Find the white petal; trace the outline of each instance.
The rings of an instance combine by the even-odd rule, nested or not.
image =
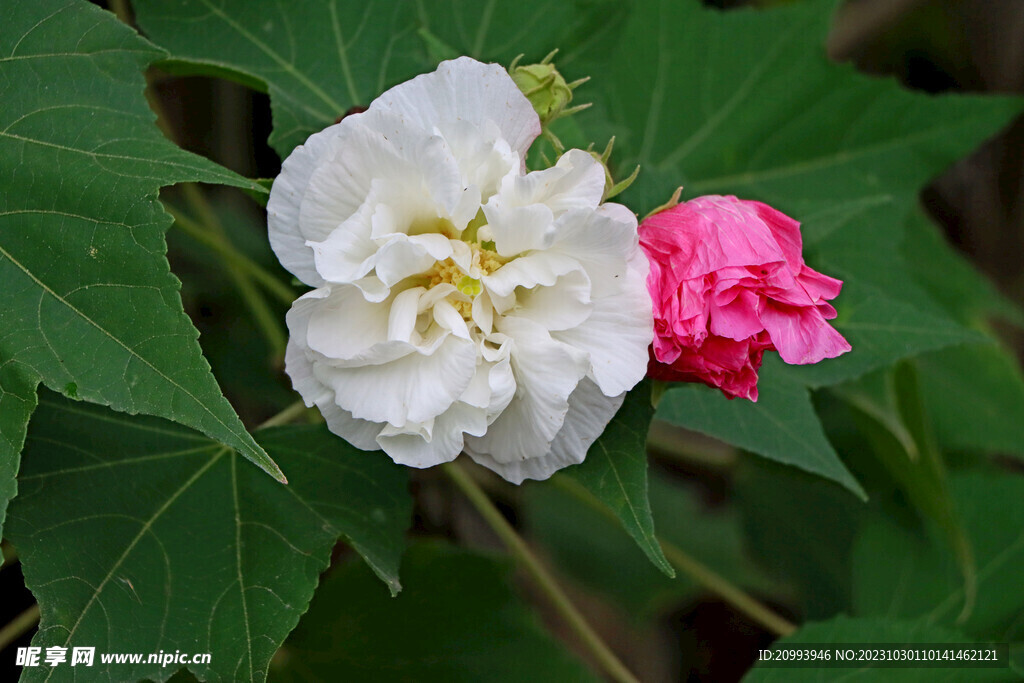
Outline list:
[[[489,335],[493,329],[493,322],[494,308],[488,293],[485,291],[479,294],[473,301],[471,311],[473,321],[484,335]]]
[[[592,297],[596,299],[611,293],[617,288],[608,289],[604,283],[613,283],[616,278],[624,277],[627,270],[627,259],[633,255],[638,244],[636,216],[623,207],[612,204],[604,204],[597,210],[570,210],[556,221],[557,230],[552,252],[570,256],[581,264],[589,274],[593,283]]]
[[[514,256],[527,251],[547,249],[552,244],[554,237],[554,215],[550,208],[542,204],[537,204],[526,206],[504,206],[499,203],[490,202],[483,208],[488,221],[487,232],[494,241],[497,252],[504,257]]]
[[[499,329],[514,341],[511,357],[511,365],[517,386],[514,397],[493,423],[483,437],[467,439],[466,450],[472,453],[485,453],[498,462],[513,462],[541,456],[548,452],[550,443],[561,428],[568,408],[568,398],[588,369],[585,356],[560,343],[553,341],[543,328],[529,320],[516,318],[505,318],[498,321]]]
[[[590,279],[581,267],[560,277],[550,286],[539,286],[517,293],[517,306],[507,314],[527,318],[539,324],[549,331],[572,329],[584,322],[591,315],[592,305],[590,296],[591,286]],[[649,324],[653,328],[653,320]]]
[[[312,251],[306,246],[307,236],[300,230],[299,211],[312,174],[325,160],[334,140],[340,133],[341,125],[335,125],[311,136],[304,144],[297,147],[283,163],[281,172],[275,180],[267,203],[269,242],[282,265],[302,281],[313,287],[320,287],[325,282],[315,269]]]
[[[501,131],[494,122],[488,121],[482,127],[467,121],[448,122],[444,126],[444,136],[458,161],[464,184],[478,189],[479,194],[473,207],[471,217],[475,215],[481,204],[481,199],[485,199],[495,194],[505,178],[510,175],[519,175],[523,170],[523,156],[512,149],[507,141],[503,139]]]
[[[316,405],[325,419],[330,430],[358,448],[365,450],[376,450],[378,446],[376,439],[383,425],[354,418],[346,411],[337,406],[333,399],[333,392],[318,381],[313,374],[311,361],[306,351],[293,337],[288,344],[285,357],[285,367],[295,389],[302,396],[306,406]]]
[[[366,301],[357,287],[339,285],[331,288],[329,295],[311,300],[309,293],[296,301],[287,318],[291,336],[304,339],[309,348],[328,358],[346,360],[360,357],[376,344],[387,341],[391,301],[376,303]],[[297,318],[300,303],[311,303],[304,335],[302,327]]]
[[[646,287],[649,264],[641,250],[636,249],[628,264],[626,275],[615,283],[621,290],[613,294],[593,299],[591,315],[576,327],[552,332],[553,337],[587,353],[592,367],[589,375],[606,395],[614,396],[629,390],[646,375],[648,363],[648,349],[653,339],[652,303]]]
[[[519,485],[524,479],[543,480],[549,478],[553,473],[565,467],[583,462],[590,447],[603,432],[622,404],[625,394],[614,397],[605,396],[593,382],[584,378],[569,398],[569,408],[563,426],[551,444],[549,452],[542,456],[522,461],[500,462],[487,454],[469,452],[470,457],[480,464],[494,471],[508,481]]]
[[[300,218],[303,235],[309,240],[318,242],[323,240],[358,210],[370,195],[373,181],[379,179],[411,182],[413,174],[409,163],[395,153],[381,134],[357,123],[353,120],[346,119],[337,138],[327,150],[327,156],[310,176],[306,194],[300,208]]]
[[[421,340],[416,328],[419,311],[419,303],[421,296],[426,290],[421,287],[415,287],[404,291],[395,296],[390,306],[388,324],[387,338],[391,341],[403,341],[414,345],[419,344]]]
[[[492,364],[488,374],[488,383],[490,391],[490,399],[487,409],[488,423],[492,423],[504,410],[514,398],[517,386],[514,374],[511,367],[511,360],[508,356]]]
[[[539,251],[510,261],[497,270],[480,280],[494,299],[511,295],[517,287],[529,289],[538,285],[547,286],[553,285],[559,277],[580,268],[580,263],[570,255],[548,251]],[[495,302],[498,311],[503,312],[501,307]]]
[[[352,367],[330,367],[320,364],[314,365],[314,372],[319,380],[334,389],[336,403],[355,417],[374,422],[386,422],[399,427],[409,422],[422,422],[436,417],[449,408],[466,389],[476,369],[477,351],[472,342],[449,335],[428,354],[400,342],[387,342],[374,348],[403,347],[409,352],[396,359],[381,364]]]
[[[352,283],[366,276],[373,269],[373,260],[378,247],[370,237],[370,207],[366,206],[339,226],[322,241],[317,242],[311,241],[307,242],[307,248],[312,252],[317,272],[327,282],[343,284]]]
[[[447,330],[457,337],[470,341],[471,335],[465,321],[460,314],[448,300],[442,300],[435,304],[432,310],[434,321],[443,329]]]
[[[572,209],[595,209],[599,204],[604,188],[604,169],[591,155],[580,150],[570,150],[561,157],[555,167],[522,175],[512,173],[503,179],[501,192],[490,199],[483,207],[488,220],[486,232],[495,243],[498,253],[507,257],[528,251],[550,248],[555,238],[554,218]]]
[[[442,62],[435,72],[421,75],[389,89],[371,104],[370,110],[383,109],[403,117],[408,122],[428,130],[440,127],[443,133],[445,124],[464,121],[481,128],[488,121],[494,121],[511,148],[523,159],[531,143],[541,132],[539,118],[526,98],[521,92],[503,67],[495,64],[483,64],[466,56],[453,60]]]
[[[396,235],[380,248],[375,259],[375,271],[380,280],[389,287],[410,276],[422,273],[432,267],[436,261],[443,261],[453,253],[449,238],[439,234],[424,234],[411,237],[404,235]]]
[[[572,149],[561,156],[554,167],[521,175],[507,176],[503,181],[501,193],[493,199],[507,206],[523,206],[540,203],[546,205],[557,215],[572,209],[594,209],[599,206],[604,191],[605,177],[602,165],[588,153],[582,150]]]
[[[396,463],[418,468],[425,468],[454,460],[462,452],[464,441],[464,433],[481,434],[487,430],[485,410],[457,402],[443,414],[434,419],[427,429],[402,429],[386,426],[377,438],[377,443]]]

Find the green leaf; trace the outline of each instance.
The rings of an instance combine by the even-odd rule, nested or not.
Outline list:
[[[630,11],[630,4],[612,0],[521,0],[517,2],[445,0],[424,5],[427,11],[421,12],[420,19],[435,37],[457,53],[508,65],[517,55],[524,55],[522,64],[537,62],[554,49],[560,50],[553,61],[570,81],[588,74],[572,72],[578,63],[600,58],[603,47],[617,36],[616,28]],[[441,56],[434,51],[432,56]]]
[[[925,404],[935,426],[937,439],[943,448],[956,451],[978,451],[1004,453],[1024,459],[1024,378],[1017,360],[997,343],[964,345],[924,355],[917,359]]]
[[[5,5],[0,12],[0,101],[0,187],[0,291],[5,292],[0,314],[0,347],[5,391],[13,391],[19,406],[0,420],[0,478],[11,472],[30,409],[30,393],[40,383],[78,399],[109,405],[120,412],[156,414],[192,427],[232,447],[281,480],[280,470],[248,433],[220,391],[197,344],[195,329],[181,307],[178,281],[168,270],[163,232],[171,221],[156,199],[159,187],[181,181],[222,183],[246,187],[252,183],[212,163],[178,149],[160,134],[143,96],[142,68],[163,54],[105,11],[80,0],[42,0]],[[2,480],[0,491],[9,491],[9,479]]]
[[[525,489],[523,513],[530,536],[543,544],[545,552],[568,575],[616,601],[628,615],[639,622],[660,614],[699,594],[704,589],[697,583],[681,572],[673,580],[661,573],[635,551],[635,542],[592,495],[577,496],[574,488],[554,486],[530,486]],[[650,474],[649,491],[652,512],[659,521],[659,538],[670,542],[734,584],[762,592],[775,590],[778,586],[754,565],[745,547],[738,511],[735,507],[718,505],[711,509],[702,502],[696,490],[669,480],[655,470]]]
[[[760,373],[758,402],[741,399],[728,400],[718,391],[701,385],[679,384],[666,391],[659,405],[656,416],[673,424],[704,433],[765,457],[835,481],[863,499],[867,496],[840,459],[826,437],[812,405],[807,388],[781,371],[781,360],[766,357]]]
[[[394,593],[399,589],[397,571],[411,510],[406,472],[381,455],[359,452],[319,426],[278,427],[257,432],[262,445],[290,469],[291,484],[283,487],[247,465],[230,449],[173,423],[146,417],[129,417],[45,394],[31,424],[19,481],[21,492],[10,508],[8,532],[19,552],[27,583],[42,607],[41,627],[33,642],[39,646],[94,645],[99,652],[210,652],[212,663],[191,668],[203,680],[263,680],[271,656],[305,610],[338,536],[343,535]],[[175,671],[151,664],[101,666],[89,674],[120,680],[165,679]],[[25,680],[42,679],[49,669],[26,669]],[[53,673],[73,674],[75,669],[65,668]]]
[[[665,557],[655,535],[653,519],[648,498],[646,435],[654,410],[651,404],[650,384],[644,381],[627,395],[623,405],[603,433],[589,450],[583,463],[565,470],[563,474],[588,491],[612,511],[648,557],[660,570],[672,578],[676,573]]]
[[[931,297],[964,324],[974,324],[990,316],[997,316],[1024,327],[1024,314],[1019,307],[998,291],[992,282],[985,277],[968,259],[949,244],[936,226],[920,210],[911,214],[905,226],[906,238],[903,245],[904,261],[909,271]]]
[[[26,373],[18,362],[14,361],[0,362],[0,537],[3,537],[3,528],[8,502],[16,495],[17,487],[15,478],[18,470],[19,454],[23,445],[28,421],[37,404],[36,384],[30,372]]]
[[[951,477],[952,495],[974,548],[978,579],[976,604],[965,621],[957,626],[972,636],[993,638],[1003,641],[1024,640],[1024,627],[1019,618],[1024,608],[1024,585],[1020,580],[1020,568],[1024,562],[1024,480],[1018,475],[971,473]],[[963,585],[953,556],[939,543],[917,530],[900,525],[897,521],[879,517],[862,528],[854,547],[854,603],[857,613],[865,616],[924,617],[934,623],[955,624],[964,604]]]
[[[890,372],[876,373],[853,384],[837,387],[837,392],[864,414],[859,417],[864,435],[872,444],[871,454],[878,460],[916,509],[938,525],[956,556],[963,580],[963,588],[968,598],[964,610],[970,611],[976,591],[976,569],[971,543],[949,492],[946,468],[922,402],[923,397],[916,367],[905,361]]]
[[[763,200],[799,219],[816,214],[833,221],[868,201],[894,197],[907,204],[930,178],[1006,124],[1022,108],[1019,98],[935,96],[909,92],[892,79],[873,78],[827,60],[823,46],[835,2],[813,1],[769,11],[741,10],[725,13],[703,8],[699,2],[660,0],[638,4],[621,36],[601,89],[601,101],[613,121],[637,136],[620,142],[644,168],[647,180],[636,184],[640,215],[666,200],[673,188],[683,184],[689,196],[711,193],[733,194]]]
[[[587,39],[614,36],[614,26],[626,8],[615,0],[560,2],[533,0],[518,2],[415,2],[411,1],[358,3],[316,0],[181,0],[172,4],[158,0],[134,0],[137,20],[148,36],[172,53],[175,72],[205,73],[230,77],[248,84],[264,84],[271,97],[274,125],[269,144],[284,158],[312,133],[325,128],[354,105],[366,106],[385,89],[431,68],[451,50],[486,60],[508,63],[520,52],[538,60],[556,46],[577,46],[563,55],[558,64],[571,63],[595,44]]]
[[[280,0],[186,0],[170,3],[159,0],[134,0],[133,5],[140,28],[156,42],[171,52],[177,71],[185,71],[189,62],[241,81],[262,83],[270,94],[274,124],[269,144],[284,158],[311,133],[327,127],[354,105],[367,106],[381,91],[426,69],[421,40],[416,36],[417,10],[410,0],[388,3],[357,3],[315,0],[284,2]]]
[[[402,571],[407,588],[393,601],[373,590],[371,574],[360,564],[346,563],[331,574],[321,587],[309,611],[284,646],[271,668],[272,681],[419,681],[474,682],[595,681],[595,677],[542,632],[534,615],[524,609],[524,602],[509,587],[510,567],[500,560],[438,543],[422,543],[409,547]]]
[[[743,460],[736,476],[735,495],[749,549],[760,565],[772,576],[794,586],[802,613],[808,619],[821,619],[849,609],[850,599],[850,559],[853,540],[866,506],[847,494],[834,483],[764,459],[748,458]]]
[[[805,624],[795,633],[772,644],[773,649],[790,646],[833,644],[845,649],[850,648],[856,650],[856,643],[890,644],[894,646],[911,643],[937,643],[965,644],[971,641],[956,631],[936,626],[923,621],[907,621],[880,619],[854,619],[844,616],[838,616],[827,621]],[[954,668],[949,666],[901,668],[874,666],[869,662],[861,662],[846,668],[831,667],[785,668],[758,663],[743,679],[744,683],[823,681],[854,679],[858,681],[911,682],[929,683],[941,681],[1005,681],[1011,677],[1007,668]]]

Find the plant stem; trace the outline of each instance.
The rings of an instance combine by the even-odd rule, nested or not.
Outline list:
[[[40,616],[40,610],[38,604],[34,604],[12,620],[0,630],[0,652],[23,635],[38,623]]]
[[[659,543],[666,557],[674,567],[694,580],[700,585],[720,597],[733,607],[775,635],[784,637],[791,634],[797,630],[797,626],[782,617],[710,568],[695,559],[671,542],[658,538]],[[618,524],[618,519],[611,510],[580,484],[573,480],[563,476],[558,476],[551,481]]]
[[[733,607],[775,635],[782,637],[790,635],[797,630],[797,626],[785,619],[705,565],[693,558],[677,546],[665,540],[659,540],[666,557],[672,565],[695,580],[699,584],[720,597]]]
[[[0,566],[0,570],[4,569],[14,564],[18,561],[18,557],[14,548],[7,541],[0,541]]]
[[[132,24],[127,0],[110,0],[109,5],[111,11],[124,23],[131,26]]]
[[[305,413],[308,409],[303,401],[299,400],[285,408],[256,427],[256,430],[286,424]]]
[[[615,681],[637,683],[637,679],[622,663],[603,641],[573,604],[551,575],[543,566],[525,542],[494,505],[483,490],[459,464],[453,462],[443,465],[444,471],[469,500],[510,551],[521,563],[566,622],[579,637],[587,649]]]
[[[225,240],[171,206],[166,206],[168,211],[186,234],[215,251],[222,257],[237,267],[282,303],[290,305],[296,297],[295,292],[272,274],[250,259]]]

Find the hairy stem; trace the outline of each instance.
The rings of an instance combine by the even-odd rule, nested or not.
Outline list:
[[[34,604],[0,629],[0,652],[17,640],[37,624],[40,617],[40,610],[38,604]]]
[[[459,464],[452,462],[443,466],[444,471],[469,500],[510,551],[526,570],[565,621],[579,637],[584,645],[614,681],[636,683],[637,679],[623,664],[603,641],[573,604],[552,576],[543,566],[533,552],[473,479]]]

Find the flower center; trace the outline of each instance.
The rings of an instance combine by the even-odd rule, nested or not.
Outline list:
[[[424,275],[429,278],[428,289],[441,284],[451,284],[469,300],[462,299],[450,302],[465,319],[470,320],[472,313],[472,302],[483,290],[480,278],[489,275],[503,266],[508,260],[481,244],[468,243],[472,253],[469,274],[450,258],[436,262]]]

